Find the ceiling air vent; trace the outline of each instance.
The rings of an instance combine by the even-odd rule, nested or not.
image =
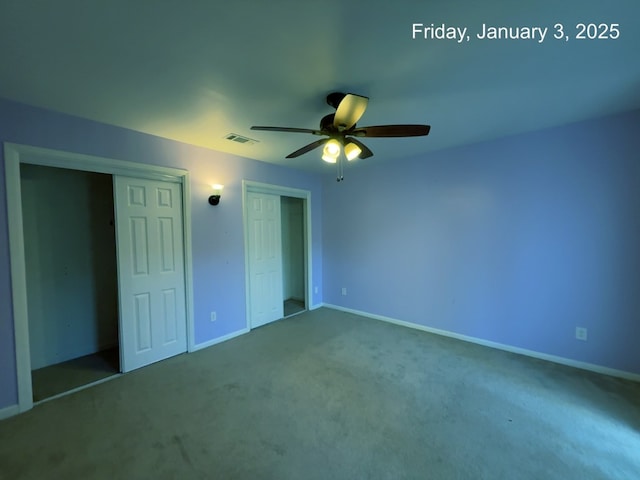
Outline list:
[[[259,141],[233,133],[227,134],[224,138],[231,141],[242,144],[251,145],[256,143]]]

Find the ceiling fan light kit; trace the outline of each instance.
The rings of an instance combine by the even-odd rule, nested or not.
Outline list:
[[[322,158],[325,162],[335,164],[337,161],[340,152],[339,147],[335,151],[334,145],[330,145],[330,141],[325,144],[323,152]]]
[[[323,152],[322,159],[329,163],[338,164],[338,181],[343,180],[340,156],[343,149],[348,162],[358,158],[363,159],[373,156],[373,152],[361,142],[353,137],[396,137],[425,136],[429,134],[430,125],[391,125],[373,126],[356,128],[356,124],[365,112],[369,99],[359,95],[334,92],[327,95],[326,100],[329,105],[337,110],[334,114],[325,115],[321,120],[319,130],[301,128],[262,126],[252,126],[251,130],[274,131],[292,133],[306,133],[330,138],[317,140],[289,154],[286,158],[295,158],[323,145]]]
[[[340,153],[340,143],[335,139],[330,139],[330,140],[326,142],[323,151],[324,154],[334,158],[334,159],[337,158]]]
[[[344,151],[348,161],[351,161],[356,159],[362,152],[362,150],[354,143],[350,142],[345,145]]]
[[[339,158],[342,150],[340,142],[336,139],[330,139],[325,144],[323,151],[322,160],[328,163],[335,164]],[[356,160],[362,151],[355,143],[349,142],[344,147],[344,154],[348,161]]]

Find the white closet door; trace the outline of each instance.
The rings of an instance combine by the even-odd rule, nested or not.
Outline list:
[[[114,187],[117,233],[118,267],[120,318],[121,368],[126,372],[184,352],[187,348],[183,236],[183,226],[180,184],[151,180],[114,176]]]
[[[281,239],[281,220],[280,199],[278,195],[250,192],[247,194],[248,206],[248,216],[250,291],[250,324],[252,329],[283,317],[283,283]]]

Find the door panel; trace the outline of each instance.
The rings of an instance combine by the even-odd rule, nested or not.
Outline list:
[[[135,310],[134,311],[135,333],[135,343],[136,347],[135,352],[137,354],[150,350],[151,346],[151,324],[150,299],[150,295],[147,293],[134,295]]]
[[[186,303],[185,296],[181,193],[179,184],[142,179],[114,176],[114,189],[117,223],[118,273],[120,288],[120,324],[122,369],[126,372],[186,351]]]
[[[162,292],[162,296],[164,316],[163,323],[165,331],[164,337],[165,343],[171,343],[177,340],[177,326],[178,322],[177,318],[176,291],[175,289],[167,289]]]
[[[282,269],[280,199],[278,195],[249,192],[247,196],[249,206],[248,213],[249,242],[250,310],[250,322],[252,329],[283,317],[282,286]]]

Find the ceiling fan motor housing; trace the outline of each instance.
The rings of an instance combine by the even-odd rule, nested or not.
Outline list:
[[[328,134],[334,130],[334,120],[335,114],[332,113],[325,116],[321,119],[320,124],[320,130],[323,132],[327,132],[327,135]]]

